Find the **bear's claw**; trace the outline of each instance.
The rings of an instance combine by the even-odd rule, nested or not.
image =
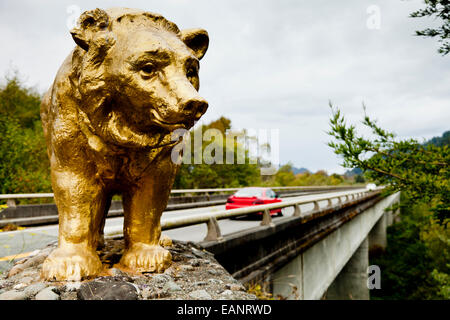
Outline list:
[[[60,248],[58,248],[49,255],[43,264],[41,274],[43,278],[49,281],[61,281],[65,280],[70,281],[80,281],[83,279],[95,276],[102,270],[102,264],[99,258],[95,252],[89,250],[79,251],[68,250]]]
[[[125,252],[121,259],[120,264],[128,268],[133,269],[139,272],[162,272],[170,266],[172,259],[170,252],[158,245],[152,245],[140,243],[135,244]]]

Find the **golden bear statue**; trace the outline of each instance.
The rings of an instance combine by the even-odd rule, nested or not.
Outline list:
[[[44,279],[77,281],[98,275],[103,267],[96,251],[103,242],[103,228],[113,194],[122,194],[124,213],[124,252],[119,264],[126,268],[141,272],[163,272],[171,263],[171,253],[160,245],[161,228],[160,218],[166,206],[179,164],[171,158],[172,149],[181,139],[172,139],[172,133],[178,129],[189,129],[206,111],[208,104],[199,94],[199,62],[208,48],[209,38],[207,32],[201,29],[179,30],[177,26],[160,15],[144,11],[124,8],[115,8],[106,10],[97,9],[83,13],[71,34],[77,46],[61,65],[51,89],[45,94],[41,107],[41,115],[51,167],[51,177],[55,200],[59,214],[59,227],[58,246],[43,263],[42,274]]]

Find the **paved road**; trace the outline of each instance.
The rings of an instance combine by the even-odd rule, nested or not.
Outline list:
[[[21,254],[31,252],[44,246],[53,241],[57,241],[58,229],[58,225],[48,225],[50,226],[32,227],[22,230],[0,233],[0,272],[8,268],[12,264],[11,259]],[[163,233],[173,239],[185,241],[201,241],[206,235],[206,224],[201,224],[188,227],[164,231]],[[235,220],[225,219],[219,221],[220,228],[223,235],[259,225],[260,221],[254,218],[246,217],[241,217]],[[163,213],[162,220],[182,215],[187,216],[208,212],[224,210],[226,205],[218,205],[209,207],[169,211]],[[105,225],[105,235],[117,233],[123,227],[123,217],[108,218]],[[287,198],[290,200],[297,199],[309,200],[329,195],[346,194],[348,191],[313,194]],[[302,213],[313,208],[312,204],[301,205]],[[293,213],[293,208],[285,208],[283,213],[286,217]],[[324,201],[318,204],[324,206],[328,202]]]

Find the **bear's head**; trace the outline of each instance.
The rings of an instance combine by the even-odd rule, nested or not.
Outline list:
[[[192,29],[180,31],[176,25],[158,14],[137,10],[121,8],[105,10],[97,9],[85,12],[80,16],[77,27],[71,30],[72,36],[77,45],[72,58],[73,70],[69,79],[75,89],[82,121],[86,121],[93,132],[107,142],[118,146],[135,148],[150,147],[157,147],[174,144],[171,140],[171,132],[177,129],[188,129],[207,111],[208,103],[198,94],[199,84],[199,61],[204,55],[208,47],[209,39],[207,32],[201,29]]]

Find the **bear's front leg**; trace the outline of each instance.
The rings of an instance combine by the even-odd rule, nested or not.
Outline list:
[[[59,215],[59,239],[58,248],[52,252],[44,262],[42,269],[43,278],[50,281],[54,280],[59,281],[67,280],[72,281],[77,281],[97,275],[102,270],[102,264],[96,252],[96,247],[99,240],[99,230],[105,210],[106,200],[102,187],[87,175],[68,171],[52,169],[52,181],[55,200]]]
[[[162,272],[171,265],[171,255],[169,251],[160,246],[161,229],[160,220],[162,214],[167,204],[176,172],[176,167],[169,158],[159,162],[160,166],[155,168],[150,168],[151,175],[144,177],[138,182],[136,186],[130,188],[129,192],[125,192],[123,196],[124,214],[124,227],[125,251],[120,262],[124,266],[135,270],[139,272]]]

